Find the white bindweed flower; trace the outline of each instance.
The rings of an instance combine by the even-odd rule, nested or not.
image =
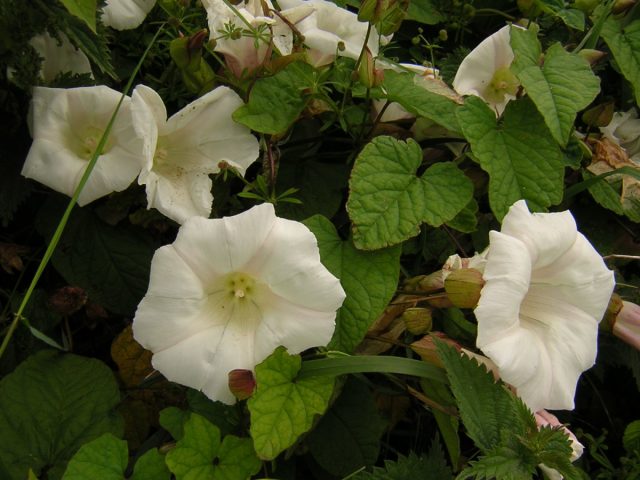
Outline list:
[[[156,0],[106,0],[101,19],[103,24],[118,30],[125,30],[137,28],[143,22],[150,10],[154,7]]]
[[[321,263],[317,243],[313,234],[301,223],[276,217],[272,204],[262,204],[238,215],[217,219],[192,218],[182,225],[173,244],[164,246],[157,250],[153,258],[148,292],[139,305],[133,323],[134,338],[142,345],[153,352],[152,365],[170,380],[203,391],[209,398],[232,404],[235,400],[228,386],[228,373],[238,369],[251,370],[281,344],[294,354],[311,347],[326,345],[333,334],[336,312],[346,297],[340,283]]]
[[[365,42],[368,24],[357,19],[357,15],[326,0],[279,0],[279,4],[282,9],[281,15],[291,22],[304,37],[304,44],[309,48],[308,57],[311,64],[315,66],[322,66],[331,63],[337,55],[357,59],[360,55]],[[380,40],[385,44],[389,39],[379,35],[375,28],[372,28],[367,45],[373,57],[378,56]]]
[[[121,93],[104,86],[64,89],[35,87],[29,117],[33,142],[22,170],[22,175],[36,180],[59,192],[72,196],[82,177],[106,127],[121,97]],[[131,100],[127,96],[121,105],[107,142],[78,199],[78,204],[82,206],[113,192],[125,190],[140,172],[143,142],[133,128],[130,107]]]
[[[29,42],[42,58],[41,70],[40,75],[45,82],[50,82],[54,80],[58,74],[68,72],[77,74],[92,73],[90,62],[84,53],[72,45],[68,38],[63,32],[59,32],[60,43],[46,32],[32,38]]]
[[[271,51],[271,40],[283,56],[291,53],[292,43],[292,34],[289,28],[285,26],[279,17],[272,18],[270,11],[274,8],[270,1],[252,0],[246,0],[234,5],[235,12],[222,0],[203,0],[203,5],[206,10],[211,39],[215,39],[216,43],[214,50],[223,53],[229,67],[236,76],[240,76],[245,69],[250,72],[254,70],[264,63]]]
[[[233,121],[231,114],[244,103],[237,94],[227,87],[218,87],[188,105],[167,120],[167,114],[163,101],[155,91],[148,87],[139,84],[132,94],[132,110],[135,128],[145,141],[142,171],[138,180],[140,184],[146,185],[148,208],[155,208],[180,224],[192,216],[208,217],[211,211],[213,199],[211,192],[212,184],[209,174],[220,172],[220,163],[231,165],[243,176],[247,167],[257,159],[259,152],[258,142],[248,128]]]
[[[593,365],[596,357],[598,325],[607,307],[614,285],[613,272],[607,269],[601,257],[582,234],[577,231],[575,221],[569,211],[557,213],[530,213],[523,199],[513,205],[503,220],[501,232],[490,231],[490,244],[483,276],[485,282],[478,305],[474,311],[478,322],[477,346],[499,367],[501,379],[517,388],[518,394],[533,412],[543,409],[573,409],[577,381],[581,373]]]
[[[508,102],[514,99],[520,83],[510,70],[510,66],[514,59],[514,54],[510,45],[510,26],[505,26],[484,40],[464,58],[459,67],[453,82],[454,89],[461,95],[473,95],[481,97],[487,103],[500,115],[504,110]]]
[[[621,147],[624,148],[631,161],[640,164],[640,121],[636,109],[632,108],[626,112],[615,112],[611,121],[606,127],[601,127],[600,130],[604,137],[610,140]]]

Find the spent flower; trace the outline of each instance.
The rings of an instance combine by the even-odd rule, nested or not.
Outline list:
[[[146,186],[148,208],[155,208],[178,223],[182,223],[191,216],[209,217],[214,199],[211,192],[212,182],[209,175],[219,171],[221,162],[234,168],[243,176],[247,167],[257,159],[259,152],[258,142],[248,129],[232,120],[231,115],[243,102],[237,94],[227,87],[218,87],[186,106],[168,119],[164,104],[160,96],[149,87],[138,85],[132,94],[132,109],[136,131],[145,141],[142,170],[137,182]]]

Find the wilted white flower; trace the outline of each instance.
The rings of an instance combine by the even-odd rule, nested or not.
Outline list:
[[[38,87],[34,88],[29,120],[33,142],[22,170],[22,174],[71,197],[79,183],[121,96],[120,93],[105,86],[64,89]],[[82,206],[110,193],[126,189],[140,172],[143,141],[137,136],[133,127],[130,109],[131,100],[126,96],[121,106],[107,142],[88,180],[78,198],[78,204]]]
[[[212,182],[208,174],[220,172],[220,163],[225,162],[243,175],[247,167],[257,159],[259,152],[258,142],[248,128],[233,121],[231,115],[243,102],[237,94],[227,87],[218,87],[188,105],[167,120],[167,113],[161,97],[149,87],[138,85],[132,94],[132,107],[135,129],[145,142],[142,170],[138,180],[140,184],[146,185],[148,208],[155,208],[165,215],[179,223],[183,223],[188,217],[197,216],[208,217],[211,211],[213,199],[211,192]]]
[[[309,48],[308,55],[311,64],[315,66],[321,66],[332,62],[337,55],[357,59],[362,51],[365,41],[368,24],[357,19],[357,15],[327,0],[279,0],[279,4],[282,9],[281,15],[291,22],[304,37],[304,44]],[[378,55],[380,41],[385,42],[389,40],[385,37],[381,38],[374,27],[366,44],[374,58]]]
[[[504,110],[508,102],[514,99],[520,83],[515,76],[509,69],[514,59],[514,54],[510,45],[510,26],[505,26],[484,40],[464,58],[459,67],[453,82],[454,89],[461,95],[473,95],[481,97],[487,103],[500,115]]]
[[[41,71],[41,77],[46,82],[50,82],[54,80],[58,74],[68,72],[77,74],[92,73],[90,62],[83,52],[73,46],[66,35],[62,32],[58,32],[60,39],[60,43],[46,32],[32,38],[29,42],[42,58]]]
[[[231,403],[236,401],[228,386],[228,373],[235,369],[251,370],[281,344],[294,354],[311,347],[325,345],[333,334],[336,311],[342,304],[345,294],[338,280],[321,264],[317,243],[313,234],[301,223],[276,217],[272,204],[262,204],[236,216],[215,219],[191,218],[180,229],[174,243],[157,249],[152,261],[149,289],[138,307],[133,324],[134,337],[142,345],[153,352],[152,364],[170,380],[202,391],[211,399]]]
[[[274,20],[267,9],[273,9],[271,2],[267,0],[264,3],[260,0],[247,0],[235,5],[235,12],[222,0],[203,0],[203,4],[206,10],[211,39],[215,39],[216,43],[214,50],[223,53],[229,67],[236,76],[240,76],[245,69],[251,71],[262,65],[271,51],[271,41],[284,56],[292,51],[292,34],[290,30],[277,16]]]
[[[615,112],[611,121],[606,127],[601,127],[600,130],[604,137],[608,139],[625,149],[630,159],[635,163],[640,164],[640,119],[635,108],[632,108],[626,112]]]
[[[124,30],[133,29],[139,26],[144,20],[157,1],[155,0],[106,0],[101,19],[104,25],[111,27],[117,30]]]
[[[543,409],[573,409],[577,380],[581,373],[593,365],[596,357],[598,325],[607,307],[614,285],[613,272],[607,269],[601,257],[582,234],[578,232],[570,211],[542,214],[530,213],[524,200],[515,203],[504,218],[501,232],[491,231],[489,250],[483,276],[485,283],[478,306],[474,311],[478,321],[477,346],[499,367],[501,379],[517,388],[518,394],[533,412]]]

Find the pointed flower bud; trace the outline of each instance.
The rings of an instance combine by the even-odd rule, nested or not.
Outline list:
[[[380,73],[376,74],[375,61],[369,48],[365,46],[363,54],[358,69],[358,77],[361,83],[368,88],[372,88],[380,84]]]
[[[444,365],[438,355],[435,343],[435,337],[460,351],[462,346],[442,332],[432,332],[419,340],[418,340],[410,345],[411,349],[420,356],[423,361],[427,362],[439,367],[444,368]]]
[[[582,57],[588,61],[590,65],[594,65],[607,55],[603,51],[592,49],[583,49],[578,52],[578,55]]]
[[[401,317],[405,324],[408,331],[413,334],[416,335],[428,333],[432,327],[432,310],[429,308],[421,308],[417,307],[415,308],[409,308],[404,311]]]
[[[640,306],[632,302],[622,301],[622,305],[617,315],[614,319],[612,325],[612,333],[625,342],[640,351]]]
[[[229,385],[229,389],[238,400],[244,400],[252,396],[256,386],[256,382],[252,370],[240,369],[235,369],[228,372]]]
[[[480,297],[480,293],[485,282],[482,277],[482,273],[474,268],[469,268],[465,269],[456,270],[450,273],[445,280],[444,285],[447,296],[454,305],[460,308],[476,308]]]

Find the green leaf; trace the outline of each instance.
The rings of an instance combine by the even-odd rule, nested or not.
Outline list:
[[[290,188],[294,187],[300,190],[293,195],[302,202],[302,204],[278,203],[275,208],[278,216],[300,221],[316,214],[320,214],[330,218],[338,211],[342,202],[342,190],[346,187],[349,171],[347,165],[339,164],[328,164],[309,160],[301,162],[299,156],[292,158],[289,154],[280,162],[277,178],[277,192],[283,192]]]
[[[82,21],[70,15],[66,18],[62,18],[63,22],[61,28],[75,46],[82,50],[92,62],[104,73],[116,80],[118,79],[111,62],[111,54],[108,46],[107,39],[108,35],[105,34],[105,27],[99,25],[97,31],[97,35],[89,30]]]
[[[431,166],[419,177],[415,175],[422,162],[422,150],[416,142],[410,139],[406,143],[389,136],[378,136],[366,145],[357,158],[350,178],[350,192],[347,207],[353,226],[354,243],[358,249],[372,250],[397,244],[418,234],[423,221],[434,227],[453,219],[472,199],[473,184],[454,163],[438,163]]]
[[[623,440],[623,444],[626,451],[630,454],[636,452],[636,453],[640,452],[640,420],[636,420],[628,424],[624,431]]]
[[[572,464],[571,459],[572,451],[571,442],[567,434],[560,428],[552,428],[547,426],[540,429],[535,429],[533,435],[524,443],[535,456],[534,464],[543,464],[548,467],[556,470],[567,480],[580,480],[583,478]]]
[[[367,472],[361,472],[350,478],[353,480],[405,480],[412,479],[445,480],[451,480],[453,476],[451,469],[447,466],[438,443],[434,442],[427,456],[418,456],[412,451],[406,458],[400,454],[397,461],[384,460],[384,468],[375,467],[371,473]]]
[[[119,389],[111,370],[98,360],[47,350],[33,355],[0,381],[0,453],[9,478],[24,478],[29,467],[39,475],[46,466],[48,480],[60,479],[67,463],[79,447],[105,433],[111,433],[119,437],[123,430],[122,420],[114,411],[120,400]]]
[[[453,219],[446,222],[446,225],[454,229],[464,233],[472,233],[476,231],[477,227],[477,223],[478,205],[474,197],[469,202]]]
[[[603,207],[620,215],[624,215],[634,222],[640,222],[640,199],[629,197],[624,202],[621,196],[622,186],[622,178],[618,178],[613,181],[596,181],[587,188],[595,201]],[[583,176],[586,182],[595,178],[590,172],[584,171]],[[608,173],[614,174],[618,171],[613,171]],[[631,168],[628,170],[636,170]]]
[[[132,475],[129,480],[169,480],[171,476],[166,464],[164,456],[156,449],[154,447],[142,455],[136,462]]]
[[[76,208],[71,215],[57,249],[52,258],[52,264],[69,284],[82,286],[88,293],[91,300],[102,305],[115,313],[126,315],[132,315],[148,286],[150,262],[154,252],[154,245],[150,236],[142,230],[125,226],[113,227],[104,223],[88,208]],[[49,201],[41,210],[36,220],[36,229],[49,239],[62,215],[61,203]]]
[[[218,427],[223,437],[230,433],[235,433],[239,431],[239,427],[242,422],[242,418],[237,408],[233,405],[227,405],[221,402],[212,400],[207,397],[201,392],[190,388],[187,392],[187,399],[190,410],[202,416]]]
[[[472,478],[476,480],[531,480],[534,476],[536,465],[535,463],[524,461],[519,452],[507,447],[499,447],[487,453],[487,455],[481,457],[458,475],[457,479],[461,479]]]
[[[435,25],[445,20],[444,17],[433,4],[432,0],[411,0],[407,12],[407,18],[427,25]]]
[[[601,36],[605,41],[610,49],[622,74],[631,84],[635,94],[636,103],[640,104],[640,20],[635,20],[624,27],[622,22],[611,15],[605,22],[601,32]]]
[[[380,438],[386,426],[386,422],[379,414],[372,395],[368,387],[363,383],[357,380],[351,379],[345,385],[338,399],[324,415],[318,424],[306,439],[311,453],[320,466],[333,475],[343,477],[365,466],[371,466],[376,462],[380,448]]]
[[[323,216],[314,216],[304,222],[317,238],[322,262],[332,274],[339,278],[347,296],[336,317],[336,328],[328,348],[350,353],[361,342],[370,326],[384,310],[395,293],[399,275],[401,247],[397,246],[372,252],[357,250],[351,240],[344,241],[339,237],[333,224]]]
[[[278,347],[272,355],[256,366],[255,371],[257,386],[256,391],[247,403],[251,416],[250,432],[253,439],[256,452],[261,459],[270,460],[289,447],[304,433],[310,429],[316,416],[325,413],[334,388],[334,377],[323,376],[301,379],[295,379],[301,366],[300,355],[289,355],[284,347]]]
[[[386,70],[382,87],[387,91],[387,100],[401,104],[406,110],[415,115],[425,117],[453,132],[460,132],[460,127],[456,118],[455,112],[461,105],[451,98],[442,94],[436,93],[425,88],[428,84],[421,85],[419,76],[412,73]]]
[[[69,462],[62,480],[89,480],[93,479],[108,480],[123,480],[128,461],[128,453],[127,442],[119,439],[108,433],[82,446]]]
[[[249,102],[236,110],[232,116],[234,120],[257,132],[271,134],[276,134],[284,132],[289,128],[302,112],[306,106],[307,100],[304,90],[314,84],[314,68],[305,63],[295,61],[273,76],[257,80],[250,93]]]
[[[171,434],[174,439],[178,440],[182,439],[184,432],[183,427],[190,416],[190,412],[180,409],[180,408],[171,406],[164,409],[159,413],[159,422],[162,427]]]
[[[489,175],[489,201],[494,214],[501,220],[511,205],[520,199],[526,199],[530,208],[538,211],[562,200],[564,169],[563,154],[558,145],[550,135],[542,117],[538,112],[532,102],[526,98],[509,102],[499,124],[494,113],[479,97],[471,96],[466,101],[464,107],[457,112],[465,136],[470,142],[472,151],[482,167]]]
[[[446,368],[452,390],[457,402],[461,418],[467,430],[469,436],[480,449],[487,452],[499,445],[503,431],[514,432],[520,431],[524,428],[515,414],[515,405],[512,397],[501,383],[496,383],[492,374],[474,360],[442,342],[437,342],[438,353]]]
[[[304,361],[298,375],[298,379],[321,376],[336,376],[351,373],[392,373],[408,375],[434,380],[446,384],[447,378],[442,369],[422,361],[403,357],[367,355],[355,355]]]
[[[170,471],[175,474],[177,480],[233,480],[249,478],[260,470],[261,463],[255,454],[250,439],[227,435],[221,443],[220,430],[203,417],[193,412],[184,426],[184,436],[166,456],[166,463]]]
[[[560,43],[556,43],[548,49],[544,57],[544,64],[540,66],[537,58],[532,60],[531,52],[540,50],[539,41],[533,32],[511,27],[511,44],[516,57],[511,68],[522,84],[544,119],[555,140],[563,147],[568,143],[577,112],[587,107],[595,98],[600,90],[599,78],[593,73],[587,61],[578,55],[566,52]]]
[[[61,0],[62,3],[71,14],[80,19],[96,34],[96,0]]]

